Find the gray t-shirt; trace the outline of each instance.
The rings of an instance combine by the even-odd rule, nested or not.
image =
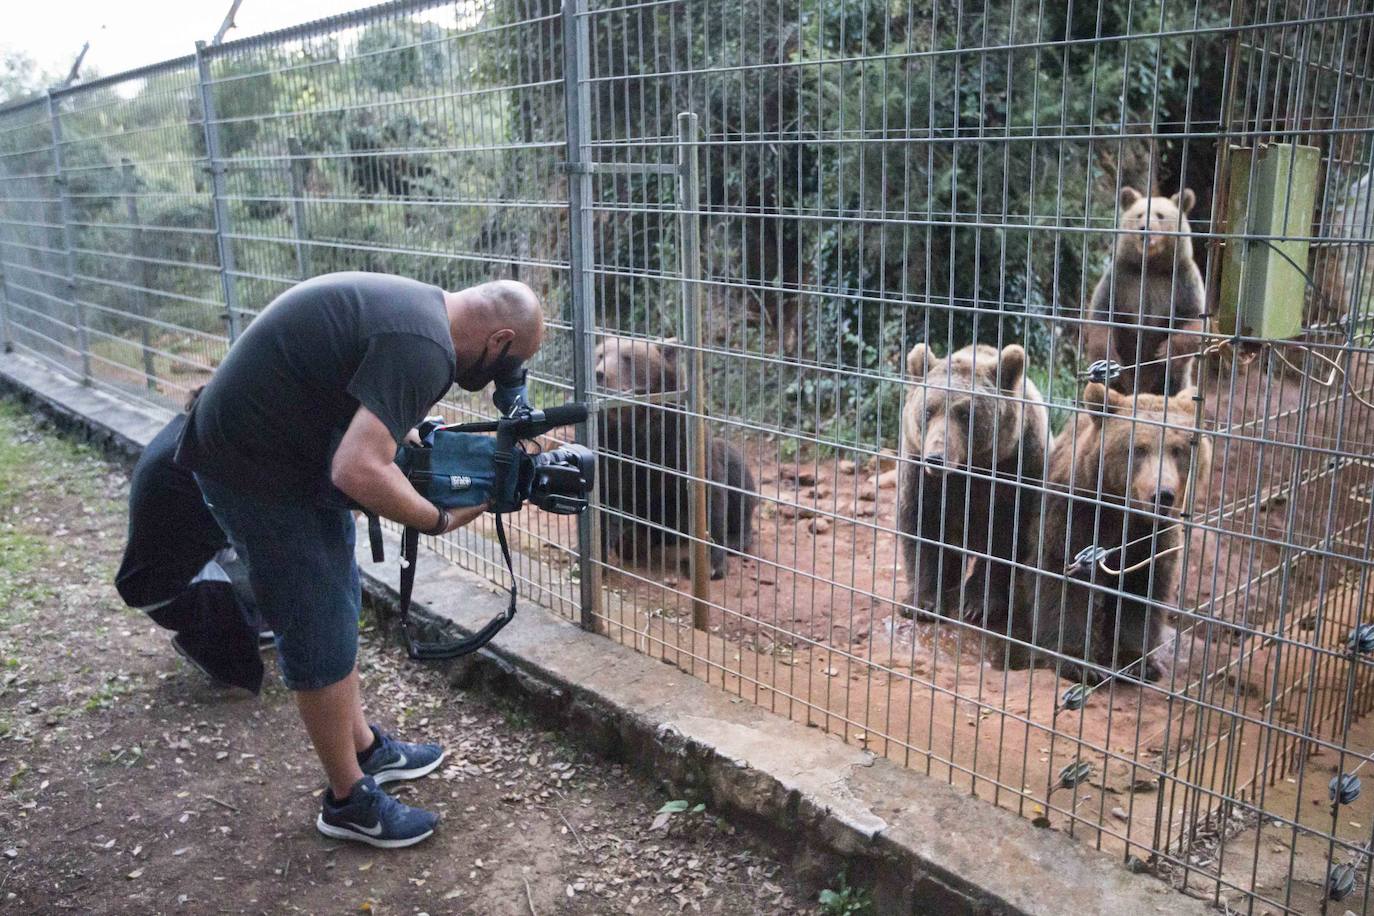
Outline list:
[[[405,278],[372,273],[348,272],[323,275],[303,282],[279,296],[252,323],[232,347],[192,410],[177,450],[176,463],[205,476],[258,494],[308,497],[328,483],[331,451],[361,403],[380,419],[398,442],[452,386],[456,361],[441,288]]]

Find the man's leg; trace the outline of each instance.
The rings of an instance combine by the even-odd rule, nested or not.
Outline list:
[[[372,745],[374,739],[365,719],[360,698],[357,668],[344,679],[321,689],[295,691],[299,712],[336,798],[346,798],[353,787],[363,776],[357,755]]]
[[[361,703],[356,662],[361,585],[354,555],[356,529],[350,513],[311,503],[293,503],[259,499],[208,480],[199,480],[209,506],[249,569],[251,589],[263,616],[276,633],[279,665],[285,685],[295,693],[299,712],[329,782],[315,826],[324,835],[389,848],[408,846],[428,838],[438,821],[437,815],[404,805],[378,788],[379,781],[421,775],[413,765],[403,767],[384,751],[397,742],[385,742],[361,763],[357,756],[379,737],[367,725]],[[425,747],[429,772],[442,758],[442,749]],[[407,763],[411,754],[396,754]]]
[[[356,754],[362,754],[372,748],[375,743],[375,737],[369,725],[361,699],[361,683],[356,667],[352,676],[357,686],[357,701],[354,708],[353,725],[353,736]]]

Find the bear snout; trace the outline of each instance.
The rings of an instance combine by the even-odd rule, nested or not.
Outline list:
[[[932,476],[937,476],[943,474],[946,469],[945,458],[943,454],[937,453],[923,455],[922,460],[926,474]]]
[[[1177,488],[1172,482],[1162,481],[1157,485],[1148,485],[1137,488],[1132,502],[1140,510],[1163,515],[1171,515],[1180,500]]]

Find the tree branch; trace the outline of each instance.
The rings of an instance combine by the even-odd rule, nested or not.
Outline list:
[[[221,44],[227,32],[231,29],[235,27],[235,16],[241,4],[242,0],[232,0],[231,5],[222,23],[211,42],[211,45],[216,46]]]
[[[79,76],[79,71],[90,46],[89,40],[84,44],[73,63],[67,76],[61,84],[61,88],[65,88],[70,86],[78,80]]]

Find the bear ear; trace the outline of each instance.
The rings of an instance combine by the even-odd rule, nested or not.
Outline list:
[[[907,363],[908,375],[915,379],[923,378],[928,368],[930,360],[929,348],[923,343],[917,343],[907,355]]]
[[[1192,411],[1194,401],[1197,396],[1198,390],[1195,386],[1190,386],[1175,394],[1169,399],[1171,405],[1174,410]]]
[[[1141,199],[1142,195],[1135,188],[1128,186],[1122,186],[1119,197],[1120,205],[1123,210],[1128,209]]]
[[[1087,384],[1082,393],[1082,401],[1094,423],[1100,422],[1102,412],[1106,412],[1108,405],[1108,389],[1106,385],[1096,382]]]
[[[1177,206],[1182,213],[1187,214],[1192,210],[1196,202],[1196,196],[1193,190],[1189,188],[1185,188],[1169,199]]]
[[[678,338],[674,336],[662,339],[658,344],[658,348],[662,354],[664,361],[671,368],[675,370],[681,350]]]
[[[1010,392],[1016,390],[1020,385],[1024,376],[1026,360],[1026,352],[1022,346],[1015,344],[1011,344],[1002,349],[999,356],[997,377],[999,389]]]
[[[1099,421],[1104,413],[1121,413],[1130,412],[1132,405],[1132,398],[1106,386],[1102,383],[1094,382],[1085,386],[1082,396],[1083,403],[1090,412],[1095,422]]]

